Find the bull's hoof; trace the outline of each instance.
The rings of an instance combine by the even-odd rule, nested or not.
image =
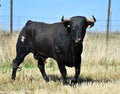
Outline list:
[[[49,78],[47,76],[45,79],[46,82],[49,82]]]
[[[15,81],[15,78],[12,77],[11,80]]]
[[[69,85],[69,82],[67,81],[63,81],[63,85]]]
[[[63,85],[69,85],[69,82],[63,82]]]
[[[15,76],[13,74],[11,77],[11,80],[15,81]]]
[[[78,81],[74,78],[70,81],[70,85],[75,85],[77,82]]]

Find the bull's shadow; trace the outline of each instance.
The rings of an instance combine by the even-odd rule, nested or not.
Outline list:
[[[105,79],[107,80],[101,80],[103,79],[99,80],[94,80],[93,78],[89,77],[84,77],[86,78],[82,77],[79,77],[78,80],[78,85],[79,85],[83,83],[90,83],[88,82],[92,83],[96,82],[101,83],[107,83],[112,81]],[[48,76],[50,80],[51,81],[58,82],[58,81],[62,82],[62,77],[60,77],[56,75],[48,75]],[[67,79],[69,83],[73,77],[72,76],[68,76]]]

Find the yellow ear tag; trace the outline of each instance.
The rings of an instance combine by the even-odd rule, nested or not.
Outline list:
[[[67,25],[67,27],[70,27],[70,25]]]
[[[91,25],[88,25],[88,28],[91,28]]]

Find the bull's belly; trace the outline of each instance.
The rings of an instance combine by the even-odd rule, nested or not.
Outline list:
[[[58,62],[57,60],[62,59],[60,60],[62,64],[63,63],[65,64],[63,65],[70,67],[74,67],[75,66],[74,61],[74,57],[72,53],[72,52],[67,53],[69,52],[63,53],[58,53],[54,51],[53,50],[53,49],[49,47],[45,49],[42,49],[45,47],[42,47],[39,45],[38,44],[36,48],[38,49],[32,53],[34,53],[34,58],[35,57],[37,56],[36,60],[37,59],[40,57],[45,57],[45,59],[50,58],[52,58]],[[35,53],[36,51],[37,53],[36,55]],[[42,46],[43,46],[43,45],[42,44]],[[50,49],[51,49],[51,50],[50,51]],[[58,58],[60,59],[57,59]]]
[[[65,66],[72,67],[74,67],[74,63],[72,62],[65,62]]]
[[[70,67],[74,67],[75,63],[74,65],[74,59],[71,57],[66,57],[64,63],[66,66]]]

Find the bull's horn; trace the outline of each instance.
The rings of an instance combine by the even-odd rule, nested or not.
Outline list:
[[[64,16],[62,16],[61,21],[70,21],[71,18],[64,18]]]
[[[95,22],[96,22],[96,18],[92,15],[92,17],[94,21]]]
[[[92,22],[96,22],[96,20],[94,16],[92,14],[92,18],[86,20]]]
[[[64,21],[64,16],[62,16],[61,21]]]

